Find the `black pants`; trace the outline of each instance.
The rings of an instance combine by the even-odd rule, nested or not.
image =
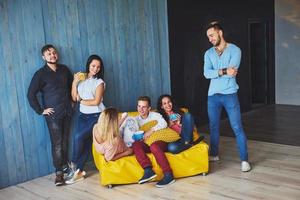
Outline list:
[[[46,120],[49,131],[51,142],[52,152],[53,164],[56,169],[57,174],[58,173],[62,173],[63,168],[67,166],[68,162],[68,144],[70,128],[71,117],[69,116],[65,116],[65,117],[58,119],[51,117],[46,117]]]

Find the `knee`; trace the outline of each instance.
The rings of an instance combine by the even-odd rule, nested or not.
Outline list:
[[[132,148],[133,152],[135,152],[142,148],[142,144],[141,141],[136,141],[132,144]]]
[[[194,122],[194,119],[192,114],[188,112],[183,115],[183,120],[191,122]]]
[[[177,145],[173,143],[169,143],[168,146],[168,152],[175,154],[178,152],[178,146]]]
[[[150,151],[154,154],[158,153],[156,152],[161,152],[162,151],[160,145],[159,146],[159,141],[155,142],[150,145]]]
[[[235,135],[238,135],[243,132],[242,125],[237,123],[236,124],[232,124],[232,127],[231,125],[233,132],[234,130]]]
[[[52,147],[53,149],[54,154],[57,156],[61,155],[62,150],[62,146],[58,144],[57,144]]]

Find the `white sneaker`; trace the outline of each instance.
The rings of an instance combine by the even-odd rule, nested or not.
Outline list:
[[[82,181],[83,180],[85,175],[86,175],[86,172],[84,171],[81,172],[79,169],[77,169],[72,178],[64,182],[67,184],[71,184],[75,183],[79,181]]]
[[[245,161],[242,161],[241,164],[241,171],[243,172],[247,172],[251,170],[251,164],[250,166],[249,162]]]
[[[213,161],[219,161],[219,159],[220,161],[219,156],[209,156],[209,161],[215,162]]]

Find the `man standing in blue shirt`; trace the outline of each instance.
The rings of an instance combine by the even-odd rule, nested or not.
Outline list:
[[[224,107],[227,113],[232,128],[236,137],[238,147],[241,161],[241,170],[244,172],[250,171],[251,167],[248,161],[247,140],[242,126],[241,117],[240,106],[237,93],[239,87],[236,81],[236,77],[240,63],[241,57],[241,49],[234,44],[226,42],[223,36],[223,30],[221,26],[218,22],[211,22],[207,29],[207,36],[210,42],[213,46],[205,52],[204,59],[204,75],[206,79],[210,79],[210,84],[208,92],[208,106],[207,104],[210,132],[210,161],[218,161],[219,159],[218,153],[219,149],[220,121],[222,108]]]
[[[69,132],[72,113],[71,100],[71,88],[73,77],[69,69],[64,65],[58,64],[58,54],[56,49],[53,45],[49,44],[41,48],[42,58],[46,61],[45,65],[36,72],[33,77],[29,86],[27,96],[31,107],[40,115],[45,116],[50,135],[52,152],[53,164],[56,169],[56,174],[55,185],[59,186],[64,184],[64,173],[72,173],[68,165],[68,146]],[[41,105],[37,97],[38,92],[42,94],[42,100]]]

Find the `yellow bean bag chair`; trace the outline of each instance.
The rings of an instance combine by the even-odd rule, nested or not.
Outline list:
[[[115,161],[109,161],[107,162],[104,158],[104,156],[96,151],[93,144],[92,152],[95,164],[100,173],[100,183],[105,186],[109,186],[123,184],[137,183],[139,179],[143,176],[143,170],[137,161],[134,155],[129,156],[121,158]],[[167,158],[173,171],[174,177],[177,178],[191,176],[201,174],[205,174],[209,171],[208,152],[208,146],[203,140],[199,144],[195,145],[188,149],[178,154],[166,153]],[[152,163],[153,169],[158,176],[156,177],[156,181],[162,179],[163,173],[161,169],[157,163],[154,156],[151,153],[147,154],[150,159]],[[136,112],[130,112],[128,116],[136,116],[139,114]],[[198,134],[195,129],[194,134],[194,140],[198,138]]]

